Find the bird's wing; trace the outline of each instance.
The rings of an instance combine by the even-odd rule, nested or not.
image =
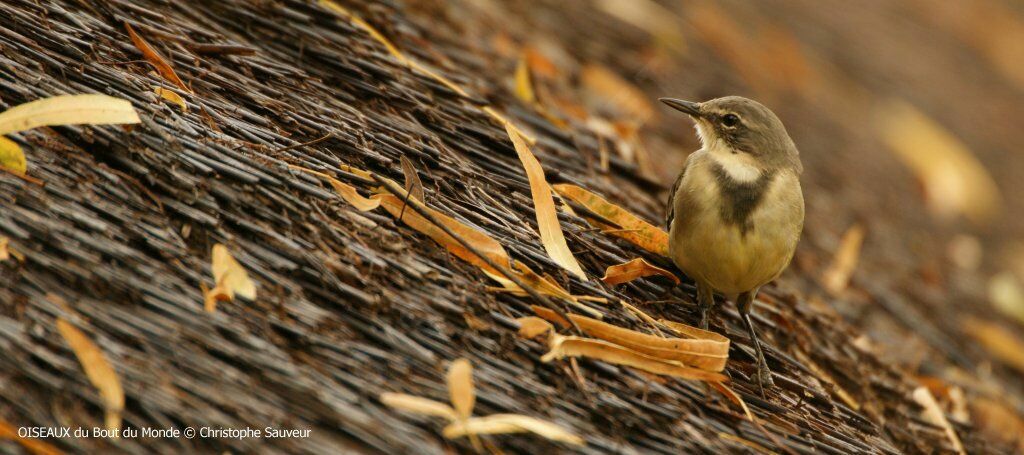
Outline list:
[[[680,172],[671,189],[668,199],[666,218],[666,229],[671,231],[671,225],[674,218],[675,197],[686,173],[691,164],[695,159],[694,157],[698,155],[699,151],[689,154],[683,168]]]

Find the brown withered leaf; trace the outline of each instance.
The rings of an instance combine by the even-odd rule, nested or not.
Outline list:
[[[562,299],[573,305],[578,309],[598,319],[603,318],[603,313],[581,303],[583,301],[607,302],[607,299],[587,296],[572,295],[551,278],[541,276],[519,261],[514,261],[512,273],[532,289],[541,294]],[[528,294],[513,282],[501,276],[487,272],[489,276],[504,287],[500,290],[524,297]]]
[[[105,425],[108,430],[121,429],[121,414],[124,408],[125,401],[124,394],[120,381],[115,371],[99,348],[86,335],[73,325],[59,317],[56,321],[57,329],[76,355],[87,377],[99,393],[105,408]]]
[[[147,61],[154,66],[160,75],[166,80],[190,94],[195,94],[178,76],[173,68],[161,54],[139,35],[135,31],[128,22],[123,22],[131,40]]]
[[[632,119],[642,123],[654,116],[655,112],[649,97],[643,91],[621,77],[610,69],[597,64],[589,64],[583,68],[581,75],[582,84],[593,96],[603,99],[614,106],[626,116]]]
[[[27,452],[36,455],[60,455],[62,452],[51,445],[36,439],[27,438],[23,438],[18,435],[18,427],[17,427],[0,418],[0,439],[5,439],[14,441],[21,445]]]
[[[447,438],[451,439],[467,435],[502,434],[530,432],[554,441],[564,442],[575,445],[584,445],[584,440],[571,432],[553,423],[527,416],[515,414],[496,414],[484,417],[477,417],[462,421],[457,421],[445,427],[442,433]]]
[[[1000,212],[1002,203],[998,188],[990,174],[964,143],[934,120],[913,106],[903,101],[890,101],[878,109],[875,124],[877,132],[890,149],[915,173],[924,186],[927,203],[932,212],[938,216],[945,217],[961,214],[974,223],[984,225]]]
[[[822,279],[823,287],[833,296],[839,295],[847,288],[850,279],[856,267],[865,235],[865,230],[861,224],[854,224],[843,235],[838,248],[829,267],[823,272]]]
[[[1019,371],[1024,372],[1024,342],[1015,333],[996,323],[973,317],[969,317],[962,322],[962,329],[984,346],[989,353]]]
[[[667,338],[642,333],[575,314],[567,315],[586,335],[606,341],[646,356],[657,359],[678,362],[698,369],[716,372],[723,371],[728,360],[729,339],[722,335],[692,327],[685,334],[694,338]],[[532,306],[533,311],[539,316],[564,328],[569,326],[568,322],[549,309],[537,306]]]
[[[569,184],[557,184],[552,187],[562,196],[579,204],[606,219],[617,224],[622,229],[617,229],[593,219],[587,219],[590,223],[605,230],[608,234],[622,238],[648,251],[664,256],[668,256],[668,234],[663,230],[641,219],[624,209],[611,203],[599,196],[575,185]]]
[[[636,258],[632,260],[621,264],[610,266],[606,270],[605,275],[601,279],[605,284],[614,285],[625,283],[639,278],[651,276],[662,276],[668,278],[678,285],[681,282],[675,274],[665,269],[652,265],[643,258]]]
[[[962,454],[966,453],[962,444],[954,429],[948,420],[940,407],[934,397],[927,388],[923,386],[919,386],[913,391],[912,396],[915,401],[924,408],[921,414],[922,419],[945,430],[947,436],[957,453]]]
[[[706,381],[724,381],[729,380],[723,374],[711,372],[687,366],[678,361],[668,360],[652,357],[604,340],[583,338],[572,336],[553,335],[549,339],[549,345],[550,351],[541,357],[542,363],[567,357],[586,357],[599,360],[618,365],[628,366],[641,370],[656,374]]]
[[[9,247],[9,238],[5,236],[0,236],[0,262],[5,261],[10,258]]]
[[[417,200],[425,202],[424,189],[415,167],[410,159],[404,155],[401,155],[400,161],[403,172],[404,179],[404,190]]]
[[[1017,448],[1017,453],[1024,453],[1024,420],[1012,409],[1002,401],[983,397],[976,397],[970,401],[969,406],[973,422],[986,437],[1012,445]]]
[[[457,414],[460,419],[468,419],[472,414],[473,408],[475,404],[475,388],[472,376],[472,366],[468,359],[456,359],[449,368],[447,377],[447,381],[451,402]]]
[[[188,112],[188,106],[183,98],[177,93],[172,90],[167,89],[162,87],[156,86],[154,88],[154,92],[163,99],[167,101],[175,104],[179,106],[182,112]]]
[[[557,214],[551,188],[547,182],[543,169],[525,141],[513,128],[507,127],[506,129],[527,175],[530,185],[539,231],[543,246],[551,259],[583,281],[587,280],[586,275],[574,257],[566,242]]]
[[[387,392],[380,395],[381,402],[389,407],[419,414],[446,418],[451,421],[458,420],[458,416],[455,410],[449,405],[425,398],[417,396]]]

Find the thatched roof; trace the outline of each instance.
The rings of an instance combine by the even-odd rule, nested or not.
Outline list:
[[[780,287],[766,287],[757,311],[777,385],[763,400],[751,380],[752,351],[733,306],[726,304],[712,326],[733,340],[727,374],[760,423],[751,423],[733,404],[700,382],[657,377],[595,361],[541,363],[544,344],[516,337],[515,318],[531,314],[529,298],[492,293],[485,275],[387,215],[353,209],[319,179],[288,168],[289,163],[325,172],[365,190],[370,185],[337,169],[347,163],[401,181],[400,156],[410,157],[422,175],[428,205],[490,233],[517,259],[560,280],[572,293],[606,297],[611,304],[593,304],[614,324],[643,330],[644,324],[619,304],[676,299],[681,303],[644,306],[653,315],[692,324],[694,289],[687,284],[675,289],[655,278],[612,288],[595,279],[609,266],[648,253],[596,231],[579,217],[564,213],[562,228],[591,281],[570,278],[550,260],[539,242],[528,183],[504,128],[480,108],[489,105],[538,137],[534,150],[551,183],[570,182],[589,188],[657,224],[662,216],[662,181],[618,153],[615,137],[602,137],[576,120],[564,129],[514,97],[511,87],[515,58],[502,51],[500,37],[523,38],[531,20],[553,29],[557,17],[606,25],[604,32],[550,33],[571,49],[569,63],[629,51],[647,35],[576,4],[536,17],[521,3],[507,25],[473,7],[446,9],[439,2],[408,6],[389,1],[350,7],[408,54],[466,89],[467,97],[404,65],[366,31],[323,7],[302,2],[7,1],[0,7],[0,108],[63,93],[103,93],[131,100],[144,121],[135,127],[54,127],[17,134],[29,157],[29,174],[45,186],[0,173],[0,233],[25,260],[0,262],[0,418],[14,426],[103,426],[101,400],[54,326],[55,317],[67,319],[93,339],[111,362],[125,388],[124,424],[133,427],[311,428],[308,439],[60,439],[48,441],[64,451],[227,451],[437,453],[472,450],[468,440],[444,440],[439,421],[390,410],[377,399],[382,392],[402,392],[446,401],[445,372],[450,360],[467,357],[475,367],[479,414],[520,413],[555,422],[586,437],[582,452],[735,452],[753,450],[751,443],[777,451],[839,453],[950,450],[944,431],[921,420],[910,392],[917,386],[908,372],[851,343],[862,334],[805,292],[815,267],[800,263]],[[204,312],[200,283],[211,283],[210,250],[215,243],[226,244],[260,287],[256,301],[222,302],[215,313]],[[125,21],[158,47],[193,91],[187,113],[155,96],[153,86],[175,88],[146,64],[126,34]],[[539,453],[567,449],[531,435],[492,437],[489,441],[506,452]],[[676,125],[651,129],[652,143],[663,145],[693,140]],[[866,287],[888,305],[915,308],[883,283]],[[990,447],[973,428],[956,427],[971,453]],[[835,226],[808,222],[813,236],[837,236]],[[718,69],[694,76],[706,91]],[[839,394],[849,394],[861,409],[854,410]],[[0,440],[0,450],[16,450],[14,443]]]

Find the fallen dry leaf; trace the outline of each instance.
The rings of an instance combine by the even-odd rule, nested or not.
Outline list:
[[[473,408],[475,404],[475,389],[472,376],[472,367],[469,360],[462,358],[454,361],[449,368],[447,379],[451,402],[460,419],[467,419],[471,417]]]
[[[966,454],[960,440],[955,431],[947,419],[933,396],[927,388],[923,386],[919,386],[913,392],[912,396],[915,401],[924,408],[921,414],[922,419],[945,430],[947,436],[957,453],[962,454]]]
[[[1019,324],[1024,325],[1024,288],[1021,283],[1013,273],[1009,271],[1004,271],[992,277],[988,284],[988,296],[994,307],[1004,315],[1014,318]]]
[[[515,73],[515,90],[514,92],[518,99],[528,104],[533,104],[537,102],[537,98],[533,86],[527,54],[524,52],[518,61]]]
[[[684,335],[695,337],[690,339],[661,337],[642,333],[579,315],[569,314],[568,316],[586,335],[603,340],[652,358],[678,362],[699,369],[715,372],[723,371],[728,360],[729,339],[719,334],[690,326]],[[539,316],[564,328],[570,325],[552,310],[537,306],[532,306],[533,311]]]
[[[394,393],[383,393],[380,397],[381,402],[386,405],[393,408],[415,413],[431,416],[443,417],[451,421],[458,420],[458,416],[455,410],[450,405],[417,396]]]
[[[540,294],[555,297],[565,300],[580,310],[597,318],[604,318],[602,313],[581,303],[583,300],[599,302],[606,302],[606,299],[587,296],[572,295],[550,277],[543,277],[539,275],[524,264],[514,260],[512,272],[529,287]],[[487,272],[491,278],[503,285],[501,290],[515,295],[524,296],[529,295],[513,282],[500,275],[495,275]]]
[[[618,225],[621,229],[612,227],[593,219],[588,218],[589,222],[605,230],[608,234],[622,238],[648,251],[664,256],[668,256],[668,234],[663,230],[641,219],[624,209],[611,203],[599,196],[575,185],[567,184],[557,184],[552,186],[560,195],[581,205],[600,216]],[[587,218],[585,214],[581,214],[585,218]]]
[[[184,99],[177,93],[171,90],[162,87],[156,86],[153,91],[159,96],[165,100],[178,105],[181,108],[182,112],[188,112],[188,107]]]
[[[1024,453],[1024,420],[1013,410],[1001,400],[996,400],[983,397],[976,397],[970,401],[969,406],[972,420],[985,436],[992,439],[1016,446],[1018,453]]]
[[[412,197],[422,202],[425,202],[424,189],[422,183],[414,166],[410,159],[403,155],[402,154],[400,161],[403,173],[405,179],[404,186],[405,191]]]
[[[23,151],[17,143],[5,137],[0,136],[0,167],[20,175],[24,175],[27,171],[27,162]]]
[[[962,327],[965,332],[974,338],[985,347],[987,351],[1010,366],[1024,373],[1024,343],[1016,334],[997,323],[976,318],[970,317],[962,321]]]
[[[865,235],[865,229],[859,224],[854,224],[843,235],[838,248],[829,267],[825,271],[822,276],[822,284],[831,295],[836,296],[842,293],[847,287],[850,279],[856,267]]]
[[[593,96],[603,99],[618,109],[627,117],[642,123],[654,116],[655,111],[646,93],[621,77],[611,70],[603,66],[595,64],[589,64],[583,68],[581,75],[582,84]]]
[[[518,333],[520,337],[527,338],[533,338],[543,334],[547,334],[553,330],[553,326],[548,322],[542,318],[533,316],[516,319],[520,326]]]
[[[105,408],[105,425],[108,430],[117,430],[121,428],[121,413],[125,405],[124,393],[119,379],[115,371],[102,352],[84,333],[62,318],[56,320],[57,329],[76,355],[87,377],[99,393]]]
[[[132,124],[141,122],[137,113],[128,100],[98,94],[86,94],[82,95],[63,95],[40,99],[19,105],[0,113],[0,135],[21,131],[43,126],[68,125]]]
[[[961,141],[935,121],[908,103],[901,101],[891,101],[879,108],[876,117],[876,130],[888,147],[913,171],[924,186],[927,203],[932,212],[942,218],[962,214],[976,224],[985,224],[1000,212],[1001,196],[993,179],[981,163]]]
[[[27,452],[36,455],[58,455],[62,453],[61,451],[49,444],[35,439],[27,438],[23,438],[18,435],[18,428],[0,418],[0,439],[6,439],[14,441],[21,445]]]
[[[148,62],[153,65],[158,72],[164,79],[180,88],[190,94],[195,94],[177,75],[173,68],[163,56],[139,35],[135,31],[128,22],[123,22],[132,42]]]
[[[587,280],[586,275],[574,257],[566,242],[557,214],[551,189],[546,180],[543,169],[529,148],[524,139],[520,137],[518,132],[507,126],[506,130],[512,142],[529,180],[540,236],[544,247],[551,259],[583,281]]]
[[[443,435],[450,439],[467,435],[501,434],[531,432],[551,440],[577,445],[584,445],[584,440],[571,432],[553,423],[527,416],[515,414],[495,414],[484,417],[478,417],[452,423],[443,429]]]
[[[257,292],[256,287],[249,277],[246,271],[232,256],[226,247],[221,244],[215,244],[212,250],[212,273],[214,277],[215,285],[213,289],[207,289],[205,284],[201,283],[205,301],[205,310],[213,313],[217,301],[233,301],[236,294],[250,300],[255,300]]]
[[[636,258],[632,260],[621,264],[610,266],[606,270],[605,275],[601,279],[605,284],[614,285],[625,283],[640,278],[650,276],[662,276],[668,278],[678,285],[681,282],[675,274],[667,270],[653,265],[649,263],[643,258]]]
[[[10,258],[9,247],[8,249],[9,243],[9,238],[4,236],[0,236],[0,262],[5,261]]]
[[[549,340],[550,351],[541,358],[542,362],[548,362],[566,357],[586,357],[604,361],[609,363],[631,367],[656,374],[707,381],[726,381],[727,377],[720,374],[686,366],[681,362],[651,357],[607,341],[569,336],[553,335]]]

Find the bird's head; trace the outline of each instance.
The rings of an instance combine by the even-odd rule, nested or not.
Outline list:
[[[663,103],[690,116],[694,120],[703,148],[714,154],[735,155],[730,158],[748,161],[760,168],[779,167],[793,167],[799,172],[801,168],[797,149],[782,123],[772,111],[758,102],[740,96],[728,96],[698,103],[671,98],[659,98]]]

